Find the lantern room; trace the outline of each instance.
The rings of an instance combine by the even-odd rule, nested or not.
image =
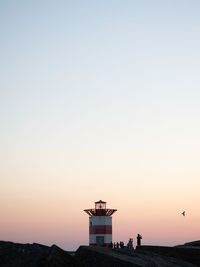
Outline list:
[[[103,210],[104,209],[105,211],[106,207],[106,202],[105,202],[101,200],[97,202],[95,202],[95,209],[97,210],[98,209],[102,209]]]
[[[105,202],[101,200],[96,202],[95,203],[95,209],[89,209],[83,210],[90,216],[110,216],[115,212],[118,210],[114,209],[107,209],[106,206],[106,202]]]

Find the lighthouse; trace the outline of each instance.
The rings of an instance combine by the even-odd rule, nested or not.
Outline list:
[[[83,210],[90,216],[89,219],[89,245],[92,246],[107,246],[107,248],[112,241],[112,215],[118,210],[114,209],[107,209],[106,206],[106,202],[105,202],[101,200],[96,202],[95,203],[95,209],[89,209]]]

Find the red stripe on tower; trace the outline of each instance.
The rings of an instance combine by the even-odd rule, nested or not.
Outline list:
[[[105,248],[106,247],[109,247],[110,245],[110,243],[104,243]],[[90,246],[95,247],[93,246],[97,246],[97,244],[95,243],[90,243]]]
[[[89,233],[90,234],[112,234],[112,225],[92,225],[94,226],[90,226]]]

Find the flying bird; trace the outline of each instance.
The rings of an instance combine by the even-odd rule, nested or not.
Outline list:
[[[184,216],[185,216],[185,212],[184,210],[181,214]]]

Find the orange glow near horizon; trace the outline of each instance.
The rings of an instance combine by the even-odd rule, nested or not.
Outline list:
[[[75,249],[82,244],[88,244],[88,216],[82,211],[87,208],[94,208],[94,203],[98,198],[95,199],[96,192],[91,194],[93,202],[85,198],[90,196],[82,191],[83,187],[72,190],[66,195],[62,185],[51,190],[44,192],[43,197],[40,192],[36,192],[36,195],[27,193],[26,198],[22,188],[19,189],[18,195],[11,195],[6,199],[5,195],[1,195],[1,203],[5,202],[1,211],[0,234],[2,240],[8,240],[18,242],[36,242],[50,245],[55,243],[68,250]],[[197,234],[199,230],[199,220],[200,220],[198,208],[193,206],[195,195],[189,200],[184,196],[178,199],[173,191],[169,190],[170,198],[166,198],[164,192],[160,192],[156,191],[150,192],[143,185],[143,192],[146,197],[142,197],[140,190],[136,191],[131,195],[132,189],[128,186],[126,189],[129,193],[126,198],[119,198],[115,192],[113,197],[104,193],[98,197],[107,202],[107,208],[117,208],[117,212],[113,216],[113,241],[126,241],[131,237],[135,238],[136,243],[136,236],[139,232],[143,237],[142,244],[174,245],[197,239]],[[186,217],[181,216],[182,209],[186,209]],[[124,189],[120,186],[117,192]],[[54,194],[57,190],[59,194]],[[74,191],[77,194],[73,195]]]

